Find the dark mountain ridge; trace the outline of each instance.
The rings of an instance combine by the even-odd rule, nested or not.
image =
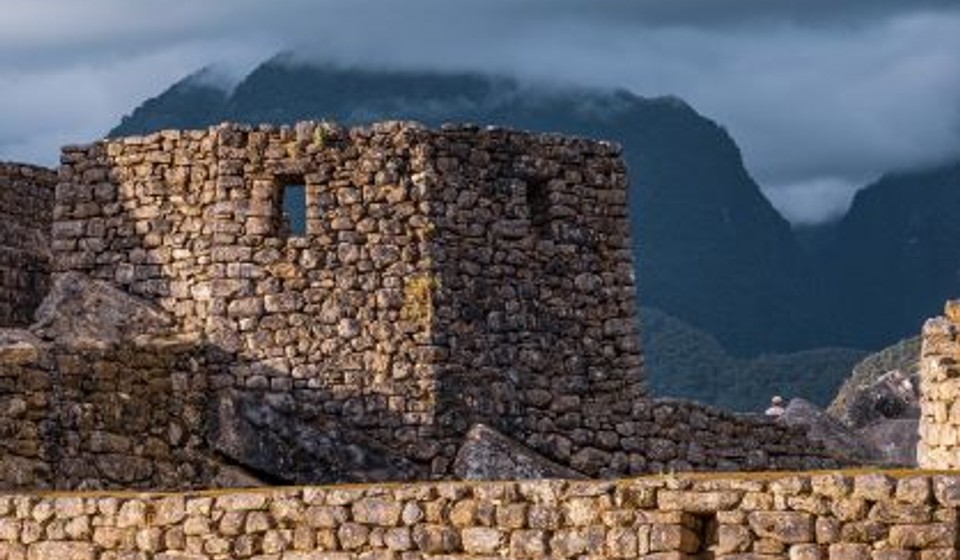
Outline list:
[[[845,367],[850,357],[842,351],[740,362],[735,358],[840,346],[875,349],[918,332],[924,318],[938,314],[945,299],[957,296],[960,272],[960,182],[960,163],[889,175],[858,193],[847,215],[831,224],[794,230],[771,205],[745,169],[739,149],[724,129],[675,97],[644,98],[622,90],[595,90],[569,86],[529,85],[510,78],[477,74],[374,70],[297,63],[287,54],[261,64],[228,94],[200,75],[188,77],[139,107],[109,135],[143,134],[165,128],[199,128],[225,121],[288,123],[308,119],[357,124],[386,119],[414,119],[433,126],[454,120],[611,139],[621,143],[631,174],[631,215],[641,301],[715,337],[729,357],[697,344],[709,364],[682,374],[676,371],[691,336],[655,336],[664,374],[672,379],[656,381],[667,392],[723,402],[734,407],[753,406],[772,391],[805,388],[805,396],[821,403],[838,382],[838,367]],[[758,389],[748,391],[746,377],[731,372],[756,371]],[[787,380],[784,372],[811,377],[810,383]],[[743,390],[713,390],[718,382],[732,383]],[[708,379],[711,367],[725,373]]]
[[[453,120],[611,139],[623,143],[626,162],[632,171],[631,206],[633,237],[643,300],[715,335],[733,354],[750,355],[773,350],[797,350],[826,343],[808,307],[795,302],[809,300],[811,286],[805,254],[799,248],[787,222],[774,209],[745,170],[739,149],[725,130],[675,97],[646,99],[625,91],[602,91],[570,87],[530,86],[509,78],[467,73],[456,74],[367,70],[297,64],[284,54],[259,66],[228,95],[189,78],[136,109],[110,135],[141,134],[168,127],[202,127],[223,121],[288,123],[305,119],[330,119],[350,125],[384,119],[414,119],[433,126]]]
[[[871,348],[917,334],[926,319],[940,314],[945,299],[960,296],[960,204],[960,161],[929,168],[889,174],[857,193],[848,214],[835,227],[832,243],[823,246],[818,259],[836,284],[826,308],[843,311],[827,315],[836,329],[836,338],[849,345]]]

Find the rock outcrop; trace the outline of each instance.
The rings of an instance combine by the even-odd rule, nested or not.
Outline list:
[[[35,323],[30,327],[31,331],[48,340],[69,347],[97,347],[104,348],[121,343],[175,335],[174,323],[169,315],[142,298],[135,297],[107,282],[93,280],[80,272],[65,272],[56,275],[49,293],[37,310]]]
[[[491,428],[482,424],[477,424],[468,432],[454,462],[453,473],[460,480],[515,480],[538,479],[571,479],[584,478],[584,475],[554,462]]]
[[[428,470],[406,459],[391,447],[380,443],[358,430],[348,428],[334,418],[307,411],[290,397],[284,398],[254,393],[242,393],[231,390],[221,392],[212,402],[213,409],[208,424],[208,436],[211,449],[254,476],[273,484],[352,482],[426,479],[430,474]]]
[[[790,401],[779,421],[792,426],[805,427],[810,438],[820,442],[828,449],[838,454],[847,454],[867,463],[876,459],[875,454],[871,448],[864,443],[856,433],[833,418],[824,411],[804,399],[796,398]]]
[[[858,429],[877,421],[919,417],[919,398],[920,336],[907,339],[869,356],[855,366],[851,375],[844,383],[828,409],[829,413],[851,428]]]

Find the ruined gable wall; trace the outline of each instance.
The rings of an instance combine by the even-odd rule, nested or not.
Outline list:
[[[53,203],[57,179],[55,171],[31,165],[0,162],[0,327],[22,326],[30,323],[34,312],[49,288],[49,230],[53,216]]]
[[[443,328],[436,334],[447,355],[440,364],[441,402],[464,402],[471,415],[443,415],[439,421],[463,428],[473,422],[496,420],[503,430],[550,455],[569,462],[569,440],[559,441],[557,436],[580,430],[592,434],[577,447],[590,447],[601,430],[614,434],[615,419],[629,418],[633,404],[645,396],[626,203],[627,189],[626,171],[617,145],[561,136],[541,136],[465,128],[441,134],[435,142],[434,162],[438,172],[435,237],[454,241],[440,244],[435,258],[440,284],[436,311]]]
[[[960,469],[960,301],[947,302],[944,316],[928,320],[923,328],[920,369],[920,405],[921,411],[917,457],[919,467],[931,469]]]

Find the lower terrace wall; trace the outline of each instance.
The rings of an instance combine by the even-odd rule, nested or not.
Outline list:
[[[274,560],[565,558],[647,558],[651,560],[775,560],[945,560],[957,558],[957,509],[960,504],[960,476],[911,473],[835,473],[742,477],[661,476],[619,481],[541,481],[477,483],[440,483],[288,488],[167,494],[13,494],[0,496],[0,557],[14,559],[113,560],[220,560],[242,558]]]
[[[46,293],[49,286],[50,270],[49,231],[52,223],[55,188],[57,176],[55,171],[31,165],[0,162],[0,327],[21,326],[31,323],[33,313]]]

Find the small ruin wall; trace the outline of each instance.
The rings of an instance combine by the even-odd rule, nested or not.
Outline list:
[[[23,164],[0,162],[0,328],[27,325],[32,321],[33,313],[46,293],[50,280],[50,263],[49,232],[53,217],[53,207],[57,177],[55,171],[41,167]]]

